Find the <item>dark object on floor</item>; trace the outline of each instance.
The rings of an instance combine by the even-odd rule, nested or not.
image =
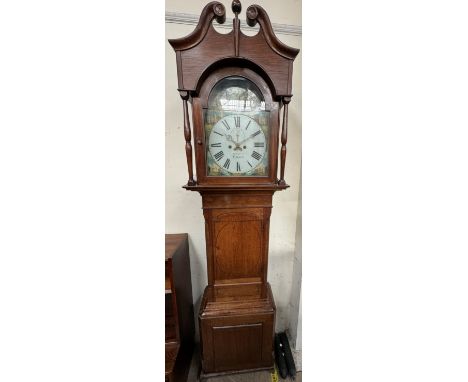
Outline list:
[[[290,376],[295,379],[296,373],[296,369],[294,361],[292,354],[287,336],[285,332],[283,332],[279,334],[279,338],[283,347],[283,350],[285,357],[287,367],[289,376]]]
[[[278,369],[280,376],[284,379],[287,377],[288,373],[286,362],[285,358],[284,349],[278,334],[275,334],[275,358]]]

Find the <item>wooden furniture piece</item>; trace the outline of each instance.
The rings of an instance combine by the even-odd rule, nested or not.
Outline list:
[[[185,232],[184,234],[166,234],[165,263],[165,382],[186,382],[188,374],[193,351],[194,323],[194,319],[190,265],[188,243],[188,236]]]
[[[214,28],[212,22],[224,23],[226,19],[225,6],[215,0],[204,7],[196,29],[186,37],[168,40],[176,53],[179,93],[183,102],[184,135],[188,174],[187,190],[200,192],[202,199],[205,227],[208,284],[203,295],[199,315],[202,367],[202,377],[223,373],[273,367],[273,345],[276,309],[270,286],[267,282],[269,227],[273,193],[288,188],[284,178],[287,138],[288,105],[291,100],[291,87],[293,62],[299,51],[280,42],[274,33],[267,12],[257,4],[247,7],[246,18],[249,26],[260,25],[260,31],[253,37],[242,33],[238,16],[242,9],[240,1],[231,2],[234,15],[232,32],[220,35]],[[188,103],[192,104],[193,142],[188,107]],[[196,180],[193,169],[193,150],[195,157]],[[282,109],[282,128],[280,136],[280,121]]]

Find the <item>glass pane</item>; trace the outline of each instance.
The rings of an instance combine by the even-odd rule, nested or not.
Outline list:
[[[232,76],[224,79],[215,86],[212,91],[209,98],[209,108],[219,110],[241,112],[247,112],[265,110],[265,103],[262,95],[257,86],[250,81],[244,78],[236,76]]]

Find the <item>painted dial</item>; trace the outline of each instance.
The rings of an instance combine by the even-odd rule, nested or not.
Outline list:
[[[266,151],[266,139],[263,130],[255,120],[243,114],[236,114],[227,116],[221,119],[214,125],[209,137],[209,151],[215,162],[219,166],[225,171],[231,174],[236,175],[247,174],[256,168],[261,163]]]

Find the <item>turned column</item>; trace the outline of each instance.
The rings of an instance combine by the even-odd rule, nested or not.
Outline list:
[[[179,90],[179,93],[183,101],[184,128],[184,135],[186,143],[185,146],[186,155],[187,163],[189,178],[187,183],[189,186],[197,184],[193,177],[193,167],[191,137],[191,132],[189,116],[188,111],[188,107],[189,91]]]
[[[287,144],[288,122],[288,105],[291,101],[291,97],[287,96],[283,98],[284,109],[283,112],[283,119],[281,139],[281,152],[280,175],[280,179],[278,183],[281,185],[285,185],[286,183],[284,179],[284,173],[286,157],[287,150],[286,146]]]

